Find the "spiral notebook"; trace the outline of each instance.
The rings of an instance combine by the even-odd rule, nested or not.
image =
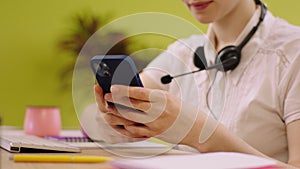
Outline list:
[[[105,143],[104,141],[100,140],[93,140],[86,136],[80,135],[63,135],[61,136],[46,136],[45,138],[50,140],[54,140],[64,142],[72,146],[74,146],[83,149],[95,148],[116,149],[169,149],[173,145],[160,142],[154,138],[142,141],[133,142],[119,143],[113,144]]]
[[[103,142],[101,141],[97,141],[93,140],[86,136],[80,135],[65,135],[61,136],[45,136],[45,139],[58,141],[59,142],[63,142],[68,144],[69,145],[77,147],[82,149],[95,148],[99,148],[99,146],[98,142]]]
[[[60,141],[71,142],[94,142],[93,140],[88,137],[84,136],[45,136],[45,139],[52,140]]]
[[[81,138],[67,138],[65,142],[70,145],[73,146],[83,149],[97,148],[112,149],[144,149],[142,150],[149,149],[170,149],[170,145],[162,144],[154,142],[151,140],[147,140],[134,142],[118,143],[112,144],[106,143],[103,141],[93,141],[89,139]]]

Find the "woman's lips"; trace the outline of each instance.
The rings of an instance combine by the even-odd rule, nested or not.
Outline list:
[[[207,8],[212,2],[213,1],[208,1],[206,2],[194,2],[190,4],[191,7],[197,10],[203,10]]]

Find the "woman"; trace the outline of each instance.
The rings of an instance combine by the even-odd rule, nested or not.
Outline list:
[[[295,166],[300,167],[300,136],[299,132],[300,126],[300,101],[297,97],[300,93],[300,75],[298,68],[300,61],[300,29],[287,23],[283,20],[276,18],[269,12],[265,11],[259,1],[249,0],[183,0],[183,2],[198,21],[209,25],[207,40],[202,36],[193,36],[189,38],[180,40],[169,46],[168,50],[156,58],[140,75],[145,88],[118,86],[111,86],[112,93],[103,96],[101,87],[96,84],[95,89],[96,100],[103,117],[114,129],[122,134],[131,138],[158,137],[169,142],[184,144],[194,148],[200,152],[209,152],[222,151],[239,152],[269,157],[284,163],[290,167]],[[238,46],[238,50],[242,49],[240,58],[234,58],[234,63],[229,71],[225,71],[227,62],[223,62],[223,69],[219,67],[219,71],[202,71],[192,76],[181,77],[167,85],[161,84],[159,77],[169,74],[177,74],[196,69],[193,63],[194,52],[200,45],[204,45],[205,56],[208,66],[220,65],[220,52],[226,47],[232,45]],[[135,119],[135,115],[127,110],[107,106],[106,101],[122,104],[145,112],[151,115],[151,120],[146,121]],[[208,98],[215,98],[216,100],[214,104],[209,103]],[[189,87],[192,82],[197,88]],[[169,132],[164,132],[171,128],[174,130]],[[128,94],[131,101],[128,103]],[[212,77],[213,83],[208,79]],[[217,93],[216,97],[211,92]],[[183,137],[173,136],[178,134]],[[222,84],[215,88],[216,84]],[[256,25],[257,29],[252,32]],[[179,84],[180,90],[176,89]],[[180,115],[180,120],[176,120]],[[213,115],[215,119],[209,116]]]

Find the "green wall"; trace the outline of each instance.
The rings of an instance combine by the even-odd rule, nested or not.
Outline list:
[[[89,10],[102,15],[111,14],[111,20],[130,14],[141,12],[163,12],[173,14],[187,19],[203,29],[207,28],[197,23],[192,17],[179,0],[95,0],[53,0],[49,1],[29,0],[25,1],[21,0],[1,0],[0,5],[0,78],[0,115],[2,116],[4,125],[9,125],[22,126],[26,105],[55,105],[61,108],[63,127],[70,127],[78,126],[77,118],[73,108],[71,88],[62,90],[60,86],[60,80],[59,76],[61,69],[71,60],[58,51],[57,46],[57,42],[61,35],[69,28],[68,19],[76,13]],[[300,0],[289,0],[285,1],[273,0],[265,0],[268,4],[269,9],[277,16],[284,18],[294,24],[300,25],[299,14],[298,8],[300,4]],[[147,43],[157,44],[166,47],[168,43],[150,39]]]

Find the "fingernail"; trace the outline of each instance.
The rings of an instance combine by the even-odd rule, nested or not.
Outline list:
[[[115,86],[111,86],[111,92],[114,92],[115,93],[119,91],[119,88]]]
[[[111,98],[110,94],[105,94],[104,99],[106,100],[110,100]]]

